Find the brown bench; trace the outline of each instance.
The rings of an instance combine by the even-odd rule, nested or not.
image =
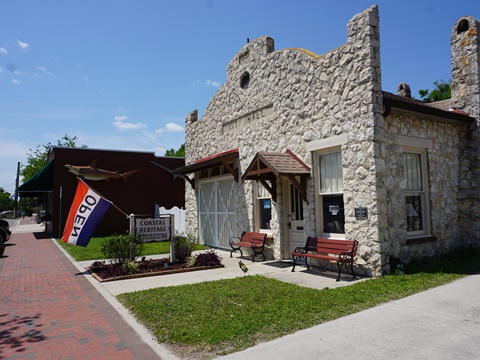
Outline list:
[[[337,263],[338,269],[338,276],[336,281],[340,281],[340,274],[342,269],[348,265],[350,265],[350,269],[354,279],[356,276],[353,269],[353,263],[356,253],[358,245],[358,241],[354,240],[336,240],[332,239],[308,237],[306,241],[305,247],[298,247],[291,253],[293,261],[293,265],[292,272],[294,272],[298,260],[304,259],[308,269],[311,269],[306,258],[314,258],[323,260],[334,261]]]
[[[266,233],[262,233],[250,232],[244,231],[240,237],[232,237],[229,242],[232,249],[230,257],[232,257],[233,252],[240,251],[242,257],[243,253],[241,247],[247,248],[251,248],[253,251],[252,261],[253,263],[256,255],[262,255],[264,262],[265,256],[263,253],[264,248],[267,235]]]

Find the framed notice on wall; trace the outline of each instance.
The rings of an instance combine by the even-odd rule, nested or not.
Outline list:
[[[354,209],[355,213],[355,218],[358,219],[367,219],[368,217],[368,209],[365,207],[358,207]]]

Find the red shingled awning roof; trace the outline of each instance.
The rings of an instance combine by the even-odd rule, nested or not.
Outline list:
[[[177,174],[184,175],[203,170],[220,165],[231,162],[239,158],[239,154],[238,149],[239,148],[216,154],[203,158],[195,160],[193,163],[173,170],[173,173]]]
[[[311,171],[309,166],[303,162],[300,158],[291,151],[287,149],[286,153],[268,152],[258,152],[254,157],[242,176],[242,180],[255,180],[261,182],[262,184],[272,196],[272,200],[276,202],[276,179],[281,176],[286,176],[299,192],[303,200],[306,201],[306,178],[310,176]],[[300,182],[296,179],[300,176]]]

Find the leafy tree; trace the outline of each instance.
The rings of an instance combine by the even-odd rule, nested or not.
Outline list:
[[[170,150],[165,151],[165,156],[178,157],[185,157],[185,144],[182,144],[178,150],[174,150],[172,147]]]
[[[49,143],[44,145],[38,145],[35,150],[30,149],[30,153],[27,156],[27,165],[23,166],[20,173],[25,181],[29,179],[39,171],[42,167],[46,165],[47,161],[48,151],[53,144]],[[76,136],[70,137],[68,135],[64,135],[61,140],[57,140],[57,146],[68,147],[78,147],[77,142],[78,138]],[[80,147],[84,148],[88,146],[82,144]]]
[[[451,97],[451,79],[447,82],[442,80],[433,82],[436,88],[429,92],[429,89],[425,89],[419,90],[419,94],[422,100],[426,102],[433,102],[452,98]]]
[[[0,211],[8,210],[12,210],[14,207],[14,201],[11,194],[7,192],[2,188],[0,188]]]

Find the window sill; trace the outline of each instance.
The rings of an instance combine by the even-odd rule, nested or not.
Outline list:
[[[273,231],[271,230],[261,230],[263,229],[259,230],[259,233],[262,233],[267,234],[266,239],[268,241],[272,241],[273,239]]]
[[[436,242],[438,239],[434,236],[433,236],[429,235],[431,236],[416,237],[412,238],[408,238],[406,242],[407,245],[414,245],[428,243]]]

